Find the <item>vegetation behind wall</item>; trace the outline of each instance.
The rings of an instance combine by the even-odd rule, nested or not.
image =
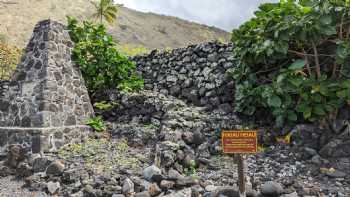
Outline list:
[[[14,72],[19,61],[21,55],[21,51],[19,48],[11,46],[7,44],[6,44],[0,40],[0,80],[9,80]]]
[[[135,73],[136,65],[118,51],[117,45],[111,36],[106,33],[106,28],[103,24],[97,25],[86,21],[85,20],[81,26],[76,19],[68,17],[68,28],[70,31],[70,35],[72,39],[76,44],[73,53],[73,59],[80,67],[87,86],[90,92],[111,88],[117,88],[121,90],[128,91],[141,89],[143,86],[143,80]]]

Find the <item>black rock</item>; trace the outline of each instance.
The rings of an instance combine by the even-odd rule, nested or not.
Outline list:
[[[47,175],[52,175],[57,176],[62,174],[64,170],[65,167],[63,163],[57,160],[58,161],[53,162],[47,167],[46,172]]]
[[[91,185],[86,185],[88,186],[85,186],[83,190],[84,196],[85,197],[97,197],[96,193],[94,189]]]
[[[262,185],[261,190],[262,195],[266,197],[277,197],[283,193],[283,191],[284,191],[282,186],[278,183],[271,181],[269,181]]]
[[[219,197],[223,196],[228,197],[240,197],[238,190],[236,187],[220,187],[215,190],[217,191],[211,192],[211,193],[210,197]]]

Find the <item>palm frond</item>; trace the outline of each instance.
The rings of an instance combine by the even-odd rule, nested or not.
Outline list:
[[[115,22],[118,11],[119,5],[115,5],[113,1],[114,0],[99,0],[99,2],[90,2],[95,6],[96,10],[96,13],[94,14],[93,15],[94,18],[101,19],[101,24],[102,22],[102,18],[104,18],[107,22],[111,24]]]
[[[91,4],[97,9],[99,9],[99,4],[98,3],[94,1],[90,1]]]

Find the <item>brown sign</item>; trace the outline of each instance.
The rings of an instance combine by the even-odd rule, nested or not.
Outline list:
[[[222,142],[223,152],[226,153],[256,153],[257,151],[257,131],[242,131],[236,130],[238,131],[223,131],[222,134]]]

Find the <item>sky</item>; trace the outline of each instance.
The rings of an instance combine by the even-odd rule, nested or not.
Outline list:
[[[120,3],[127,7],[141,11],[147,12],[151,12],[173,16],[211,26],[215,26],[225,30],[230,31],[235,28],[239,27],[239,25],[253,16],[253,12],[257,9],[258,5],[265,2],[275,2],[279,0],[115,0],[116,3]]]

